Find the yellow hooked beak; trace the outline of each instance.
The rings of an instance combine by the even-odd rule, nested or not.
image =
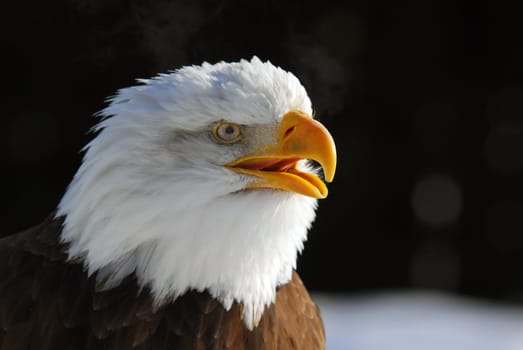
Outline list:
[[[325,198],[328,193],[325,183],[313,173],[297,170],[297,162],[304,159],[314,160],[322,166],[325,180],[330,183],[333,179],[336,167],[336,151],[333,138],[324,126],[302,111],[292,110],[284,115],[278,127],[277,142],[251,154],[240,158],[225,165],[238,173],[256,176],[255,180],[249,184],[247,188],[270,188],[294,192],[316,198]]]

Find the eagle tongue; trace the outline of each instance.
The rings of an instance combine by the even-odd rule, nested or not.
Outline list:
[[[265,171],[269,171],[284,172],[294,167],[299,158],[292,158],[290,159],[285,159],[278,161],[272,165],[261,169],[261,170]]]
[[[294,167],[295,163],[300,159],[298,158],[279,159],[275,158],[258,158],[256,159],[250,159],[243,162],[237,165],[237,167],[246,169],[255,170],[277,172],[284,172]]]

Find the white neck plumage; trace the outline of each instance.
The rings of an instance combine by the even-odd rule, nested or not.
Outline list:
[[[98,281],[105,289],[118,285],[125,276],[135,273],[140,284],[149,287],[157,305],[172,301],[190,289],[207,291],[221,302],[227,310],[235,301],[244,305],[243,318],[247,326],[252,329],[258,322],[265,308],[275,301],[276,287],[289,281],[308,229],[315,215],[316,200],[293,193],[267,190],[244,191],[207,198],[202,194],[213,190],[201,186],[193,191],[187,191],[187,184],[181,183],[166,193],[143,193],[126,190],[133,187],[133,179],[126,179],[126,183],[114,182],[120,169],[115,168],[111,171],[89,167],[89,153],[59,206],[58,216],[66,216],[61,240],[70,243],[69,258],[74,259],[81,258],[90,275],[96,272]],[[240,189],[244,184],[238,183]]]

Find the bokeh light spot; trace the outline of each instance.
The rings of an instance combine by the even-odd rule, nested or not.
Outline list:
[[[419,221],[426,225],[433,227],[442,227],[454,223],[458,218],[462,210],[463,201],[461,189],[454,179],[449,176],[440,174],[431,174],[415,184],[412,196],[412,207],[415,215]]]

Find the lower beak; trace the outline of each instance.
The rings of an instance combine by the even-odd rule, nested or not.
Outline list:
[[[314,173],[300,170],[296,167],[299,160],[310,159],[320,164],[323,169],[325,181],[332,182],[336,167],[336,151],[333,138],[324,126],[305,113],[297,110],[292,110],[284,115],[278,127],[277,142],[249,155],[240,158],[226,165],[226,166],[239,173],[253,176],[254,180],[249,184],[247,188],[269,188],[293,192],[316,198],[325,198],[328,193],[325,183]]]

